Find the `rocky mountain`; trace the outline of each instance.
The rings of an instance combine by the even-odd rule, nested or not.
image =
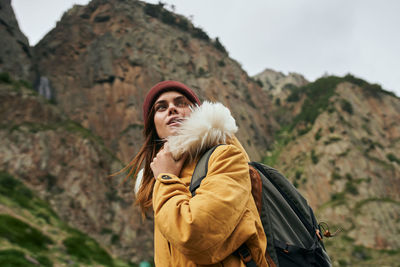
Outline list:
[[[162,4],[154,5],[138,1],[94,0],[86,6],[76,6],[65,13],[54,29],[33,48],[38,75],[49,80],[54,101],[71,119],[78,122],[104,139],[106,146],[125,162],[129,161],[140,146],[143,121],[140,107],[146,93],[152,85],[160,81],[170,79],[181,81],[195,90],[203,100],[220,101],[230,108],[236,117],[240,129],[238,134],[252,158],[259,160],[270,144],[273,130],[277,125],[273,118],[264,115],[270,105],[265,93],[241,68],[239,64],[230,58],[218,39],[212,40],[199,28],[194,27],[186,18],[174,14],[163,8]]]
[[[268,152],[266,163],[282,171],[304,195],[315,210],[319,219],[329,224],[332,233],[339,229],[340,235],[326,242],[328,251],[339,266],[365,266],[369,264],[379,266],[393,266],[399,256],[400,210],[400,133],[400,99],[394,95],[383,90],[377,85],[372,85],[351,75],[342,78],[333,76],[321,78],[314,82],[301,87],[293,87],[290,94],[286,97],[284,92],[275,96],[283,99],[282,103],[289,110],[296,110],[283,126],[276,136],[274,150]],[[276,110],[281,110],[281,106],[275,106]]]
[[[0,48],[0,72],[7,72],[12,73],[15,78],[18,79],[29,80],[33,78],[32,73],[32,55],[30,46],[26,37],[19,28],[15,15],[11,6],[11,0],[0,0]]]
[[[271,69],[266,69],[253,77],[261,85],[263,89],[269,93],[274,96],[279,95],[280,97],[287,96],[287,93],[290,92],[290,88],[303,86],[309,83],[301,74],[294,73],[290,73],[286,75],[281,72],[276,71]],[[283,92],[286,91],[286,93]]]
[[[376,85],[370,84],[351,75],[343,77],[327,76],[310,83],[300,74],[285,74],[268,69],[252,78],[229,55],[218,39],[211,40],[203,30],[194,26],[188,19],[165,9],[161,2],[155,5],[133,0],[92,0],[87,6],[75,6],[66,12],[56,26],[35,47],[31,47],[19,29],[9,1],[0,0],[0,126],[0,262],[6,259],[25,266],[57,266],[74,265],[133,266],[141,260],[152,260],[152,221],[142,218],[137,208],[132,205],[134,198],[129,183],[121,183],[122,177],[109,178],[109,174],[121,169],[132,157],[141,144],[142,119],[141,104],[148,89],[157,82],[167,79],[179,80],[191,86],[203,100],[221,101],[230,108],[239,126],[239,138],[254,160],[262,160],[284,173],[306,197],[322,222],[333,234],[338,228],[340,233],[333,239],[324,239],[335,266],[397,265],[400,252],[399,235],[400,201],[399,197],[400,181],[400,99]]]
[[[1,211],[13,216],[13,220],[18,220],[31,226],[36,224],[53,243],[65,235],[65,239],[58,242],[67,242],[68,238],[83,238],[82,235],[73,235],[74,231],[84,232],[106,248],[112,256],[118,256],[134,262],[152,257],[152,229],[151,222],[143,222],[137,209],[132,206],[133,200],[132,191],[128,184],[119,185],[119,180],[108,178],[110,174],[122,168],[122,164],[104,145],[101,139],[75,122],[67,118],[58,108],[32,90],[26,88],[14,81],[10,84],[3,81],[0,85],[0,120],[1,124],[0,137],[0,169],[2,173],[0,207]],[[33,193],[23,193],[26,191],[34,191],[40,199],[46,201],[42,210],[40,206],[30,209],[30,197]],[[22,189],[9,196],[8,188],[14,189],[17,180],[21,182],[29,189]],[[6,240],[0,240],[1,247],[8,247],[17,239],[12,235]],[[0,218],[1,233],[9,224]],[[63,260],[74,260],[68,251]],[[26,199],[20,200],[17,194],[26,195]],[[61,230],[56,228],[62,223],[66,225]],[[44,248],[39,256],[46,256]],[[37,251],[27,249],[32,252],[38,257]],[[64,250],[69,248],[66,244]]]

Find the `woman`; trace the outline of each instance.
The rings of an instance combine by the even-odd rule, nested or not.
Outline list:
[[[174,81],[165,81],[155,85],[147,94],[143,107],[145,141],[140,151],[128,166],[131,168],[129,175],[136,175],[139,168],[144,164],[144,171],[139,174],[137,184],[141,184],[137,193],[137,202],[145,214],[153,209],[154,215],[155,262],[157,267],[170,266],[246,266],[235,252],[242,244],[246,244],[250,251],[252,259],[260,266],[268,266],[265,258],[266,240],[257,210],[251,192],[248,164],[249,159],[246,153],[234,135],[237,130],[236,124],[228,109],[221,104],[201,103],[193,91],[184,84]],[[197,160],[206,150],[218,144],[225,144],[217,147],[209,159],[207,175],[193,197],[188,189]]]

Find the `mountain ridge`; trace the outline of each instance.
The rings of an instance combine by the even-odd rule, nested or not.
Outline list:
[[[269,69],[251,78],[229,55],[218,39],[211,40],[204,31],[192,25],[189,20],[163,8],[162,4],[154,5],[138,1],[94,0],[85,6],[76,6],[66,11],[56,26],[34,47],[30,49],[31,57],[26,66],[32,66],[31,71],[21,74],[20,66],[14,67],[15,60],[0,66],[0,148],[0,171],[25,185],[46,202],[61,220],[96,241],[114,261],[97,264],[124,266],[144,260],[152,261],[152,220],[143,220],[137,207],[132,207],[133,197],[130,183],[118,186],[122,177],[107,178],[131,159],[141,142],[143,126],[140,106],[145,93],[156,82],[166,79],[180,80],[192,87],[202,99],[222,102],[231,109],[240,129],[238,136],[253,160],[261,160],[278,169],[305,195],[320,220],[329,224],[332,233],[339,229],[340,234],[332,239],[324,239],[335,266],[375,264],[386,265],[396,264],[400,245],[395,237],[400,233],[398,228],[400,179],[400,130],[398,125],[400,110],[399,98],[377,85],[370,84],[350,74],[343,77],[325,76],[311,82],[299,74],[291,73],[287,75]],[[58,265],[66,261],[81,262],[79,256],[67,251],[68,242],[57,247],[63,252],[62,262],[46,252],[31,252],[16,243],[0,237],[0,243],[12,250],[5,253],[33,258],[43,264]],[[3,191],[0,195],[0,212],[6,222],[18,217],[25,222],[35,221],[34,227],[45,232],[49,225],[38,216],[17,217],[29,211],[11,203]],[[14,59],[27,57],[23,49],[12,51],[1,49],[0,56],[2,60],[14,54]],[[22,39],[4,30],[5,38],[10,45]],[[71,233],[60,231],[63,240]],[[9,11],[6,15],[15,20]],[[92,250],[84,252],[92,256]]]

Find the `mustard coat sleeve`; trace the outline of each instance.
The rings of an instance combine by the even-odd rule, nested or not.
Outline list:
[[[218,147],[210,157],[207,176],[202,182],[193,198],[185,184],[177,177],[172,175],[160,174],[156,181],[153,193],[153,204],[155,219],[155,225],[167,240],[189,259],[199,264],[211,264],[221,261],[234,252],[245,240],[239,240],[235,242],[224,242],[232,233],[244,214],[251,192],[251,186],[246,155],[239,149],[231,144]]]

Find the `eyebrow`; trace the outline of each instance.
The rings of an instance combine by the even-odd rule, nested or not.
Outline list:
[[[176,97],[172,100],[175,101],[182,99],[186,99],[185,98],[187,99],[188,98],[182,95]],[[154,105],[155,106],[158,104],[160,104],[168,101],[166,100],[159,100],[155,102]]]

